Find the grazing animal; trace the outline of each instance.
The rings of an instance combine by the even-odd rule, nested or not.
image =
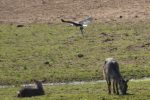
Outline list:
[[[30,97],[35,96],[44,95],[45,93],[42,85],[42,81],[37,81],[35,80],[36,87],[25,87],[20,90],[18,94],[18,97]]]
[[[66,21],[63,19],[61,19],[62,22],[69,23],[73,25],[73,26],[80,27],[80,30],[83,36],[83,31],[84,27],[88,25],[93,19],[92,17],[87,17],[87,18],[78,22],[70,21]]]
[[[107,58],[105,61],[105,63],[103,67],[104,79],[105,77],[108,87],[108,93],[111,94],[111,89],[113,84],[113,93],[118,95],[119,93],[118,88],[119,86],[120,93],[123,95],[125,95],[127,91],[128,85],[127,86],[128,80],[124,80],[121,75],[120,73],[119,66],[119,65],[115,59],[111,58]],[[112,83],[111,81],[112,79]]]

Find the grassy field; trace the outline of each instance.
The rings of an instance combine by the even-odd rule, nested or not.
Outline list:
[[[128,94],[129,95],[123,95],[125,96],[119,95],[108,95],[107,93],[106,84],[104,83],[89,83],[78,85],[70,85],[52,86],[46,86],[44,87],[45,91],[45,95],[41,96],[33,97],[29,98],[25,98],[22,100],[149,100],[150,98],[150,93],[149,95],[150,89],[150,81],[131,81],[130,83],[129,81]],[[17,100],[20,99],[16,97],[17,95],[17,91],[18,91],[20,87],[16,87],[12,88],[5,88],[0,89],[0,94],[1,100]]]
[[[113,23],[97,24],[93,24],[86,28],[85,35],[83,38],[79,31],[76,27],[66,26],[59,24],[38,24],[26,25],[23,27],[16,27],[16,25],[2,24],[0,26],[0,84],[20,84],[25,82],[30,83],[34,79],[45,79],[49,82],[64,82],[69,81],[92,80],[96,80],[103,79],[102,74],[102,68],[105,58],[109,57],[113,57],[119,61],[121,72],[125,77],[129,78],[133,78],[150,77],[150,34],[149,36],[150,29],[150,24],[142,22],[144,23],[119,23],[111,24]],[[95,95],[99,97],[102,94],[92,94],[93,98]],[[88,96],[89,94],[83,93],[84,96]],[[76,94],[75,97],[78,95],[78,98],[80,94]],[[66,97],[70,98],[71,94]],[[61,98],[61,93],[59,94]]]

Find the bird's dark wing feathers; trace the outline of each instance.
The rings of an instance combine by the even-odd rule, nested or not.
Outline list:
[[[86,25],[90,23],[93,19],[92,17],[89,17],[83,20],[79,21],[79,24]]]
[[[76,22],[70,21],[66,21],[62,19],[60,20],[63,22],[72,24],[76,26],[81,26],[81,24]]]

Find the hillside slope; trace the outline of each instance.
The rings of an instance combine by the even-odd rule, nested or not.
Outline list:
[[[1,0],[0,3],[0,22],[3,23],[7,23],[11,22],[18,23],[45,23],[58,23],[60,22],[60,18],[64,18],[78,20],[83,18],[87,16],[92,16],[95,18],[95,22],[122,21],[144,21],[150,18],[150,1],[148,0]]]

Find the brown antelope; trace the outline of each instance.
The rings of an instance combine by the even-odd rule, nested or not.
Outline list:
[[[37,81],[35,80],[36,87],[23,87],[18,93],[18,97],[30,97],[35,96],[44,95],[45,94],[44,91],[42,84],[42,81]]]
[[[121,75],[120,73],[119,66],[119,65],[115,59],[111,58],[107,58],[105,61],[105,63],[103,67],[104,79],[105,77],[108,87],[108,93],[111,94],[111,88],[113,87],[113,93],[118,95],[119,94],[118,87],[119,86],[120,93],[124,95],[125,94],[126,94],[128,86],[127,84],[128,80],[124,80]],[[111,85],[111,81],[112,79],[112,83]],[[111,86],[112,84],[113,86]]]

